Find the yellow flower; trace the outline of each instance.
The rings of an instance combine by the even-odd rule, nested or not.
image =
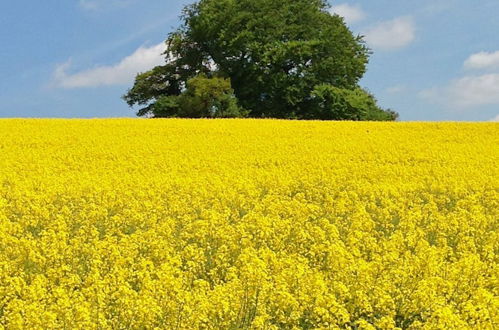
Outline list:
[[[151,120],[112,119],[106,120],[0,120],[0,329],[62,328],[249,329],[326,329],[349,328],[372,329],[493,329],[499,327],[499,244],[499,176],[499,125],[495,123],[377,123],[259,120]]]

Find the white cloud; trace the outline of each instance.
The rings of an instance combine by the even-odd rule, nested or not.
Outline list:
[[[489,121],[493,122],[499,122],[499,114],[497,115]]]
[[[415,38],[415,25],[413,19],[410,17],[400,17],[389,21],[382,22],[364,32],[365,38],[368,44],[375,49],[384,50],[395,50],[409,45]]]
[[[420,92],[420,97],[430,101],[442,104],[454,109],[460,109],[473,108],[490,105],[499,105],[499,74],[492,71],[478,75],[468,75],[452,81],[446,86],[424,90]],[[490,69],[499,68],[499,51],[495,52],[481,52],[473,54],[464,62],[463,66],[467,69]],[[494,121],[499,121],[499,115],[491,120]]]
[[[499,51],[494,52],[481,52],[473,54],[464,62],[464,67],[468,69],[490,69],[499,68]]]
[[[332,6],[330,11],[332,14],[336,14],[344,18],[346,23],[349,24],[354,24],[363,20],[366,16],[362,9],[357,5],[344,4],[340,4],[338,5]]]
[[[450,107],[461,108],[459,109],[499,104],[499,74],[483,74],[485,75],[472,76],[468,76],[452,81],[447,87],[436,88],[425,90],[420,93],[420,96],[430,101],[444,104]]]
[[[163,53],[166,47],[164,43],[160,43],[151,47],[140,47],[132,54],[126,57],[116,64],[109,66],[101,66],[86,70],[74,73],[67,73],[71,66],[71,61],[58,65],[54,73],[54,85],[58,87],[67,88],[79,88],[118,85],[123,85],[131,83],[135,77],[137,73],[146,71],[165,62]]]

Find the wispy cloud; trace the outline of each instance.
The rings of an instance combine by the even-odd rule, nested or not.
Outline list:
[[[68,73],[71,67],[71,61],[58,65],[53,74],[53,86],[63,88],[82,88],[117,85],[125,85],[132,82],[137,73],[146,71],[165,62],[163,54],[166,47],[164,42],[150,47],[140,47],[132,54],[124,58],[118,64],[107,66],[100,66],[90,69],[74,73]]]
[[[330,11],[332,14],[336,14],[344,18],[347,24],[354,24],[363,20],[366,16],[366,15],[359,5],[352,5],[344,3],[345,4],[341,4],[332,6]]]
[[[451,10],[456,7],[456,0],[433,0],[419,9],[418,13],[429,16],[438,15],[439,15],[450,10]]]
[[[390,94],[399,94],[404,92],[408,89],[407,88],[405,85],[401,84],[397,85],[396,85],[386,88],[386,90],[385,91]]]
[[[489,121],[493,122],[499,122],[499,114],[497,115]]]
[[[496,52],[481,52],[473,54],[467,58],[463,65],[466,69],[488,69],[487,73],[473,75],[469,74],[457,79],[452,80],[445,86],[427,89],[420,92],[420,96],[429,101],[439,103],[458,110],[473,108],[490,105],[499,105],[499,74],[491,69],[499,68],[499,51]]]
[[[410,17],[400,17],[392,20],[382,22],[372,27],[364,32],[365,39],[371,47],[377,50],[384,50],[388,51],[402,48],[410,44],[415,40],[416,30],[414,20]]]
[[[472,76],[468,76],[452,81],[448,86],[435,88],[424,90],[420,93],[421,97],[430,101],[435,102],[459,109],[472,108],[482,106],[499,104],[499,74],[483,74],[485,75]]]
[[[464,62],[464,67],[468,69],[495,69],[499,68],[499,51],[494,52],[481,52],[473,54]]]
[[[134,1],[135,0],[79,0],[79,3],[80,7],[86,10],[90,10],[93,11],[105,8],[114,7],[122,7],[126,6]]]

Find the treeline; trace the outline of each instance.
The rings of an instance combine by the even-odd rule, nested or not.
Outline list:
[[[181,26],[169,35],[166,41],[165,64],[137,76],[134,85],[123,98],[131,106],[140,106],[137,115],[142,116],[157,117],[220,118],[241,117],[340,120],[394,120],[399,116],[396,112],[380,108],[374,96],[357,84],[365,72],[370,53],[361,36],[354,36],[340,16],[329,14],[327,1],[318,0],[202,0],[183,9]]]

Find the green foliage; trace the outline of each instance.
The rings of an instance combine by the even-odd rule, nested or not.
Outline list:
[[[359,120],[364,117],[366,112],[365,105],[357,90],[350,90],[342,88],[338,88],[327,84],[323,84],[315,87],[311,94],[313,102],[306,117],[325,120]]]
[[[137,76],[134,87],[123,97],[129,105],[145,106],[138,115],[171,116],[172,112],[180,116],[209,116],[210,112],[206,107],[206,101],[215,107],[222,106],[225,110],[217,112],[217,116],[239,116],[245,114],[226,102],[236,104],[227,95],[225,100],[209,102],[205,99],[212,96],[205,88],[193,87],[189,93],[184,90],[190,80],[199,76],[209,80],[215,77],[227,78],[240,105],[247,110],[246,114],[252,117],[346,119],[363,119],[367,114],[359,115],[360,109],[352,108],[353,100],[347,107],[344,103],[341,109],[325,110],[324,105],[333,101],[324,99],[322,107],[318,105],[321,95],[330,99],[334,94],[340,97],[358,89],[358,82],[365,72],[369,54],[362,37],[353,35],[340,16],[329,14],[326,0],[201,0],[184,8],[181,27],[169,35],[167,41],[166,64]],[[177,107],[171,107],[171,96],[179,96]],[[336,90],[320,90],[322,85],[337,88]],[[378,112],[373,118],[383,118]],[[185,108],[188,104],[194,108],[189,110]]]
[[[178,117],[184,117],[199,118],[203,117],[212,118],[228,118],[243,117],[248,114],[238,106],[236,98],[231,87],[230,80],[222,78],[207,78],[201,75],[187,81],[187,90],[178,97],[179,110]]]
[[[383,121],[396,120],[398,116],[396,113],[390,110],[384,110],[378,107],[376,100],[372,94],[361,88],[350,89],[338,88],[328,84],[316,85],[311,94],[312,104],[309,109],[309,113],[305,114],[304,118],[312,119],[333,120],[354,120]]]
[[[156,118],[167,117],[206,118],[227,118],[244,117],[248,114],[238,106],[236,98],[230,85],[230,80],[216,77],[212,78],[208,78],[203,75],[188,79],[186,89],[179,95],[164,95],[157,98],[155,102],[140,110],[138,114],[142,116],[148,115]]]
[[[158,66],[147,72],[143,73],[137,75],[134,85],[123,98],[129,106],[137,105],[144,106],[156,101],[160,98],[166,95],[179,95],[182,90],[182,81],[176,72],[176,67],[170,63],[163,66]]]

